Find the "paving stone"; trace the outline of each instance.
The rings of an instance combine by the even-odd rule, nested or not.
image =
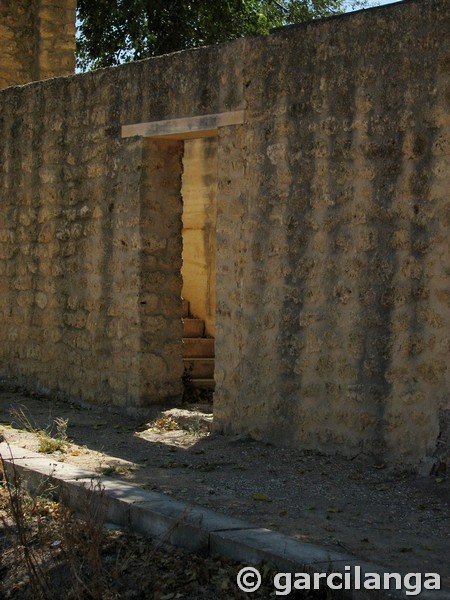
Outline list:
[[[207,509],[191,506],[186,503],[166,497],[163,501],[135,503],[131,506],[130,523],[132,529],[141,533],[149,535],[176,546],[180,546],[199,553],[205,554],[209,553],[210,539],[210,532],[215,531],[221,531],[251,528],[252,526],[238,519],[221,515]]]

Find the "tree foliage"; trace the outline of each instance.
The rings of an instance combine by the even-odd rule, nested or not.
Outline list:
[[[271,28],[334,14],[342,11],[345,0],[94,0],[78,0],[77,66],[82,70],[112,65],[185,49],[224,41],[245,35],[266,34]]]

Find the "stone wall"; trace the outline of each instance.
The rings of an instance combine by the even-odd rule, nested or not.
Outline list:
[[[130,411],[155,403],[180,401],[182,393],[181,254],[181,201],[182,142],[121,139],[121,124],[176,113],[179,97],[172,92],[175,79],[185,60],[181,56],[174,61],[168,57],[76,77],[55,79],[0,91],[0,300],[0,372],[2,379],[24,388],[102,404],[120,406]],[[212,92],[196,85],[205,69],[204,57],[211,56],[211,69],[216,69],[217,49],[192,54],[185,84],[193,115]],[[155,92],[154,81],[160,81],[159,94]]]
[[[449,344],[450,300],[448,124],[449,107],[448,2],[411,2],[284,30],[268,38],[253,41],[243,69],[247,123],[237,136],[220,139],[218,164],[235,165],[219,180],[216,354],[216,422],[224,431],[245,432],[270,441],[351,454],[367,453],[379,460],[413,461],[434,450],[439,430],[439,406],[449,410]]]
[[[2,53],[0,64],[0,89],[15,85],[21,85],[29,82],[73,73],[75,68],[75,20],[76,0],[0,0],[0,46]]]
[[[221,127],[217,140],[216,428],[228,432],[243,432],[272,442],[351,454],[370,454],[380,461],[411,463],[433,452],[448,409],[450,287],[448,179],[448,3],[444,0],[412,1],[285,29],[268,37],[246,39],[68,78],[4,90],[0,95],[0,264],[1,322],[0,375],[23,385],[130,409],[181,397],[181,179],[183,142],[120,137],[120,125],[246,109],[244,125]]]

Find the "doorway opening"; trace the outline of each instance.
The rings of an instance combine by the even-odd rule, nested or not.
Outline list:
[[[165,343],[161,356],[166,366],[165,377],[173,390],[181,389],[179,375],[185,367],[184,386],[210,397],[215,388],[214,375],[215,352],[214,348],[216,301],[216,222],[219,172],[218,157],[219,143],[231,133],[231,127],[245,124],[245,109],[196,116],[122,125],[122,138],[139,137],[153,140],[150,153],[153,162],[150,168],[144,170],[143,191],[146,200],[151,199],[151,206],[145,205],[152,214],[161,210],[165,214],[165,205],[176,199],[176,207],[180,208],[180,195],[183,202],[182,221],[183,252],[176,257],[176,274],[163,262],[163,270],[174,276],[183,299],[183,366],[180,362],[182,344]],[[144,292],[157,289],[161,297],[161,284],[167,285],[167,294],[170,300],[174,290],[172,277],[162,277],[159,265],[160,257],[152,257],[149,262],[152,277],[142,278],[145,283],[142,288]],[[168,302],[167,308],[158,304],[152,311],[147,308],[146,319],[151,321],[155,311],[165,310],[164,318],[176,323],[178,332],[179,312],[174,312],[173,303]],[[153,360],[144,361],[148,367],[143,381],[153,380],[160,362],[154,360],[154,353],[147,340],[146,350]],[[147,221],[141,218],[141,236],[143,231],[152,236],[148,226],[153,223],[153,217]],[[161,239],[161,248],[175,247],[179,253],[179,234],[167,247]],[[180,159],[184,152],[183,166],[184,172],[180,186]],[[175,176],[172,181],[166,169],[173,170]],[[173,140],[176,144],[165,146],[166,140]],[[168,231],[173,231],[171,225],[169,216]],[[155,237],[160,240],[160,228]],[[160,220],[156,217],[155,224],[160,224]],[[178,286],[183,280],[182,291]],[[171,164],[177,160],[176,168]],[[158,141],[162,142],[158,150]]]
[[[183,250],[182,254],[183,340],[183,359],[186,385],[189,391],[194,392],[196,396],[209,398],[214,390],[214,347],[216,294],[215,290],[216,278],[216,228],[217,206],[217,137],[185,139],[184,144],[182,186],[181,190],[183,203],[182,226]]]

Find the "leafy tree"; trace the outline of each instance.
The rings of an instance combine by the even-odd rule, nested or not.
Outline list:
[[[82,70],[107,66],[223,41],[246,35],[267,33],[271,28],[325,16],[343,11],[346,0],[94,0],[78,0],[77,67]]]

